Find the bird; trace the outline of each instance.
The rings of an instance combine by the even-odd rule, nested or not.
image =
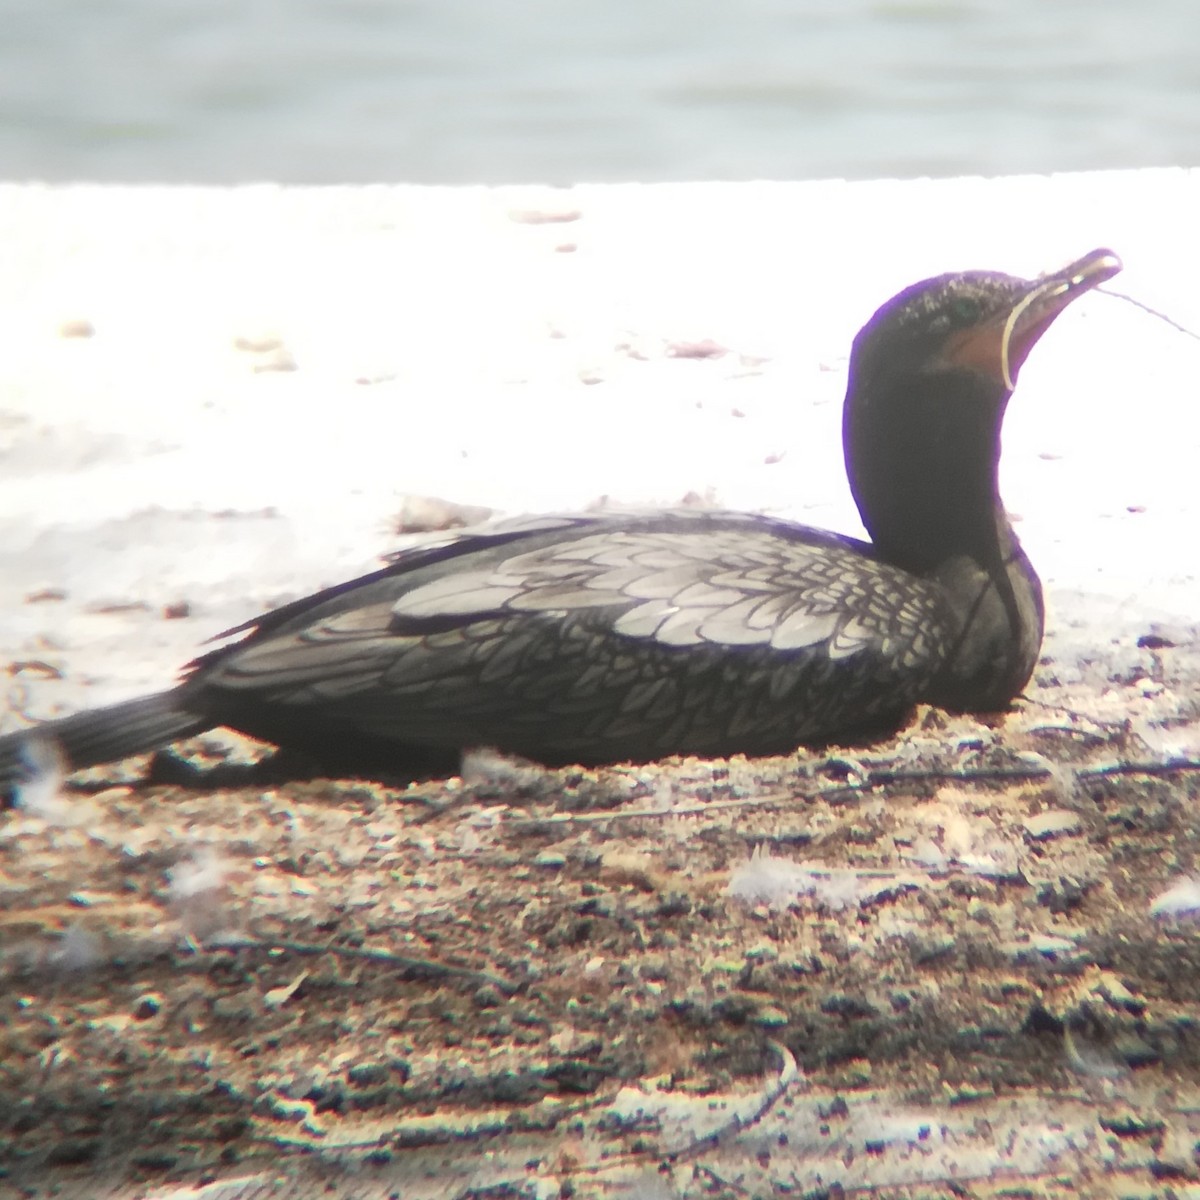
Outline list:
[[[1057,271],[1030,280],[992,271],[951,272],[909,286],[882,305],[855,336],[850,355],[841,435],[848,482],[869,542],[762,514],[692,509],[534,515],[497,521],[399,551],[374,571],[274,609],[218,636],[226,641],[187,665],[177,686],[161,693],[57,719],[0,737],[0,791],[11,798],[50,748],[70,770],[116,761],[223,725],[349,774],[382,777],[483,746],[551,765],[651,761],[670,756],[770,755],[895,731],[919,702],[960,713],[1006,709],[1028,684],[1040,652],[1045,616],[1041,584],[1010,523],[998,489],[1002,422],[1021,367],[1049,326],[1072,301],[1122,270],[1116,254],[1099,248]]]

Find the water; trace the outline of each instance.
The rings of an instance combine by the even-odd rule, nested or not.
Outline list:
[[[0,178],[224,183],[262,179],[318,183],[373,180],[432,183],[858,177],[1014,173],[1200,163],[1200,5],[1194,0],[652,0],[91,0],[0,0]]]

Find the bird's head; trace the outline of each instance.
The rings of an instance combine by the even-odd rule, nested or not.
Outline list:
[[[865,524],[884,556],[921,571],[949,547],[976,539],[998,502],[996,484],[1002,415],[1026,357],[1057,316],[1078,296],[1113,277],[1121,268],[1120,260],[1108,249],[1098,249],[1055,273],[1028,280],[999,273],[976,271],[943,275],[910,286],[880,307],[853,341],[843,422],[843,441],[850,484]]]
[[[1006,394],[1014,389],[1020,369],[1036,342],[1073,299],[1116,275],[1122,268],[1117,255],[1106,249],[1098,249],[1059,271],[1029,280],[994,272],[972,271],[944,275],[912,285],[881,306],[856,337],[851,356],[851,376],[866,384],[881,374],[898,377],[965,371],[981,375]]]

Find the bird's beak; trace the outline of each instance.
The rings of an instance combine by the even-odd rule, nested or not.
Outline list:
[[[1033,347],[1061,312],[1077,297],[1115,276],[1123,268],[1120,259],[1109,249],[1097,249],[1059,271],[1033,280],[1012,305],[949,339],[942,356],[946,362],[983,371],[1000,381],[1008,393],[1013,390],[1020,369]]]

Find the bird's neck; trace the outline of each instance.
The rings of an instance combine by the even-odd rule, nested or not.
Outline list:
[[[998,493],[1001,417],[1008,396],[975,374],[941,374],[893,382],[893,393],[850,394],[844,428],[848,478],[864,524],[880,559],[937,583],[960,624],[928,698],[949,708],[1001,708],[1027,683],[1036,663],[1044,625],[1041,585],[1014,532]]]
[[[847,405],[844,432],[847,474],[860,515],[880,558],[914,574],[930,575],[948,560],[966,555],[990,573],[1009,557],[1016,540],[999,496],[1000,423],[1006,396],[996,394],[990,382],[970,373],[940,374],[889,381],[887,395],[874,388],[868,398],[852,395]]]

